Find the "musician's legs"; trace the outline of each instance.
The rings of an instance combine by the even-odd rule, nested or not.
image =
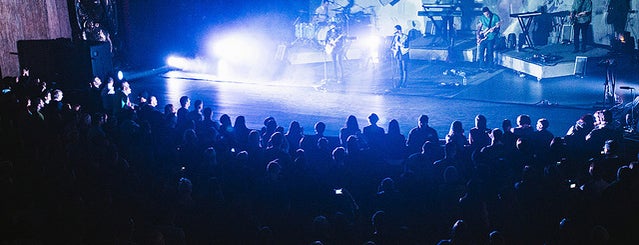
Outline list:
[[[486,62],[485,66],[492,68],[493,64],[494,52],[494,44],[496,39],[492,39],[490,40],[485,40],[486,50],[486,55],[485,60],[486,58]]]
[[[331,58],[333,62],[333,79],[338,80],[339,60],[339,58],[336,51],[331,53]]]
[[[582,38],[581,43],[581,51],[584,52],[586,51],[586,46],[588,42],[588,31],[590,24],[591,23],[583,23],[581,28],[581,34]]]
[[[582,24],[578,23],[574,23],[573,26],[573,38],[574,48],[573,52],[577,52],[579,51],[580,39],[580,33],[582,28]]]
[[[477,45],[477,57],[476,61],[478,62],[478,67],[482,68],[484,64],[485,50],[485,42],[482,42]]]
[[[335,55],[336,67],[336,78],[339,84],[343,79],[344,73],[343,63],[344,61],[344,55],[346,55],[342,52],[337,52],[336,57]]]
[[[399,61],[400,77],[399,87],[406,87],[407,78],[408,54],[406,54],[399,56],[401,57]]]

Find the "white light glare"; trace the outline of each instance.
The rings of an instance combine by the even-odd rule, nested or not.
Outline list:
[[[261,52],[254,38],[246,34],[237,33],[239,34],[230,35],[215,42],[209,47],[217,58],[226,60],[233,63],[240,63],[247,64],[255,61],[257,57],[261,56]]]
[[[118,80],[122,81],[124,78],[124,73],[122,71],[118,71],[117,74],[117,76]]]
[[[188,60],[185,58],[174,56],[170,56],[166,59],[166,63],[168,66],[180,69],[185,69],[188,65]]]
[[[374,63],[379,63],[379,49],[381,41],[381,38],[377,36],[370,36],[364,39],[365,44],[368,48],[370,57]]]

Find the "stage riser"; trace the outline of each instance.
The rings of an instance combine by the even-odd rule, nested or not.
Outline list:
[[[535,64],[524,60],[514,58],[505,54],[498,53],[496,61],[498,65],[533,76],[539,80],[549,78],[561,77],[565,76],[574,75],[574,70],[575,62],[564,62],[557,64],[553,66],[547,66]]]
[[[513,50],[502,52],[497,52],[495,62],[499,65],[534,77],[538,80],[575,75],[575,60],[577,56],[586,57],[587,60],[596,59],[607,55],[609,50],[598,47],[589,47],[588,52],[572,53],[573,45],[552,44],[545,46],[537,47],[534,49],[526,49],[519,51]],[[539,57],[535,63],[533,58],[536,56],[555,56],[559,58],[554,61],[544,62],[540,62]]]

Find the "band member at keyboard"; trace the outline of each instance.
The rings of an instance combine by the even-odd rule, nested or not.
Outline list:
[[[476,32],[477,38],[477,55],[478,53],[477,61],[480,68],[485,68],[493,66],[494,51],[495,42],[498,36],[501,22],[499,16],[490,11],[489,7],[482,7],[482,14],[479,19]]]
[[[399,80],[394,82],[394,88],[405,88],[407,80],[407,63],[409,58],[408,35],[404,34],[400,25],[396,25],[392,44],[391,45],[391,50],[395,59],[397,62],[397,68],[399,72]]]
[[[587,36],[589,26],[591,22],[592,4],[592,0],[574,0],[572,7],[571,16],[570,16],[573,23],[573,32],[574,48],[573,52],[575,53],[579,52],[580,45],[581,43],[581,51],[584,52],[586,51]],[[581,42],[580,39],[580,32],[581,34]]]
[[[331,56],[333,63],[334,79],[338,82],[336,83],[341,83],[344,75],[343,68],[343,63],[345,59],[346,50],[345,45],[345,35],[342,31],[340,27],[335,23],[330,23],[329,25],[330,29],[327,33],[325,49],[326,53]]]

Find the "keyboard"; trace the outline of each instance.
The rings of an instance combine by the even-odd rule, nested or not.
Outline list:
[[[531,17],[538,16],[542,14],[543,13],[535,11],[533,12],[526,12],[520,13],[510,14],[510,17],[520,18]]]
[[[418,11],[418,16],[432,16],[451,17],[461,17],[462,15],[461,11]]]

